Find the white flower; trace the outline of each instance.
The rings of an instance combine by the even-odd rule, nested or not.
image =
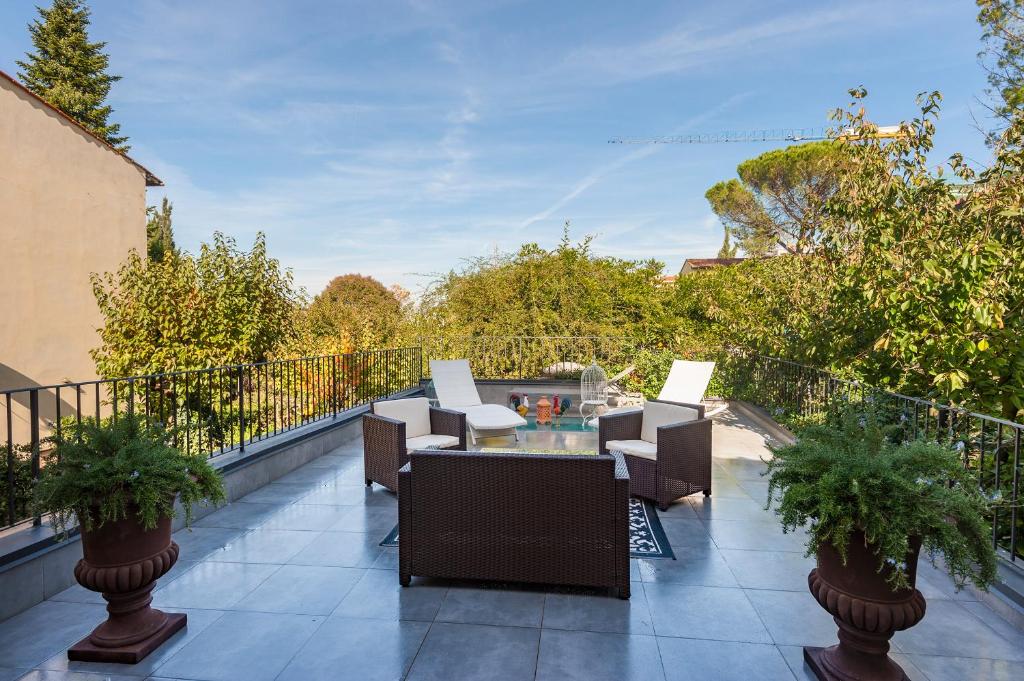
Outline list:
[[[140,475],[139,471],[136,470],[131,473],[130,478],[135,479],[139,477]]]

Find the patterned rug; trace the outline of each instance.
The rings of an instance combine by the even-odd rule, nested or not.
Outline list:
[[[674,560],[675,556],[669,543],[659,518],[656,507],[652,503],[636,498],[630,498],[629,502],[630,546],[630,557],[635,558],[669,558]],[[397,524],[379,545],[386,547],[397,547],[399,540],[399,530]]]

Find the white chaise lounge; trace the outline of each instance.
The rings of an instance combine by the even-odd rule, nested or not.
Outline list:
[[[475,444],[477,437],[505,436],[512,435],[518,440],[517,427],[525,426],[527,422],[518,414],[505,406],[494,404],[483,404],[477,391],[468,360],[430,360],[431,375],[438,400],[442,408],[465,413],[471,441]]]
[[[701,362],[682,360],[674,360],[668,376],[657,398],[658,400],[691,405],[698,405],[702,403],[704,395],[711,380],[715,366],[715,362]],[[642,406],[632,405],[610,410],[608,414],[642,410]]]

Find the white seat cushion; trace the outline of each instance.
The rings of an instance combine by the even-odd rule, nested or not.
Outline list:
[[[454,436],[437,434],[428,434],[412,438],[406,439],[406,448],[410,451],[418,449],[425,449],[429,448],[444,449],[455,446],[459,444],[459,438]]]
[[[430,435],[431,431],[429,411],[429,400],[424,397],[402,399],[387,400],[376,403],[373,408],[375,414],[403,421],[406,425],[406,438],[410,439],[425,435]]]
[[[482,431],[493,430],[505,430],[525,426],[527,422],[519,414],[504,406],[492,404],[485,404],[476,406],[458,407],[456,409],[466,414],[468,424],[474,429]]]
[[[656,444],[642,440],[611,440],[606,442],[606,448],[610,451],[619,451],[630,455],[652,460],[656,460],[657,456],[657,448]]]
[[[431,360],[429,364],[431,372],[432,382],[440,404],[443,408],[460,409],[464,407],[481,405],[482,403],[473,378],[468,360]]]
[[[651,401],[644,403],[641,433],[641,439],[651,443],[657,443],[657,427],[692,421],[698,419],[698,413],[696,409],[675,405]]]

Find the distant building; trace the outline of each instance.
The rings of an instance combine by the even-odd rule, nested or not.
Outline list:
[[[669,287],[674,285],[678,278],[678,275],[670,275],[666,274],[661,276],[659,281],[659,285]]]
[[[686,259],[680,271],[680,276],[686,275],[696,271],[709,269],[717,267],[734,265],[743,262],[747,258],[705,258],[703,259]]]
[[[116,271],[132,249],[146,253],[146,187],[163,185],[152,173],[25,88],[11,76],[0,70],[0,261],[4,275],[4,290],[0,305],[0,389],[58,384],[67,380],[82,381],[96,378],[95,365],[88,351],[99,344],[97,329],[103,324],[91,287],[90,274]],[[12,428],[15,442],[24,441],[29,427],[27,397],[13,399]],[[56,397],[40,395],[40,421],[52,421],[56,415]],[[61,414],[72,413],[76,398],[71,391],[61,391]],[[6,443],[6,405],[0,397],[0,435]]]

